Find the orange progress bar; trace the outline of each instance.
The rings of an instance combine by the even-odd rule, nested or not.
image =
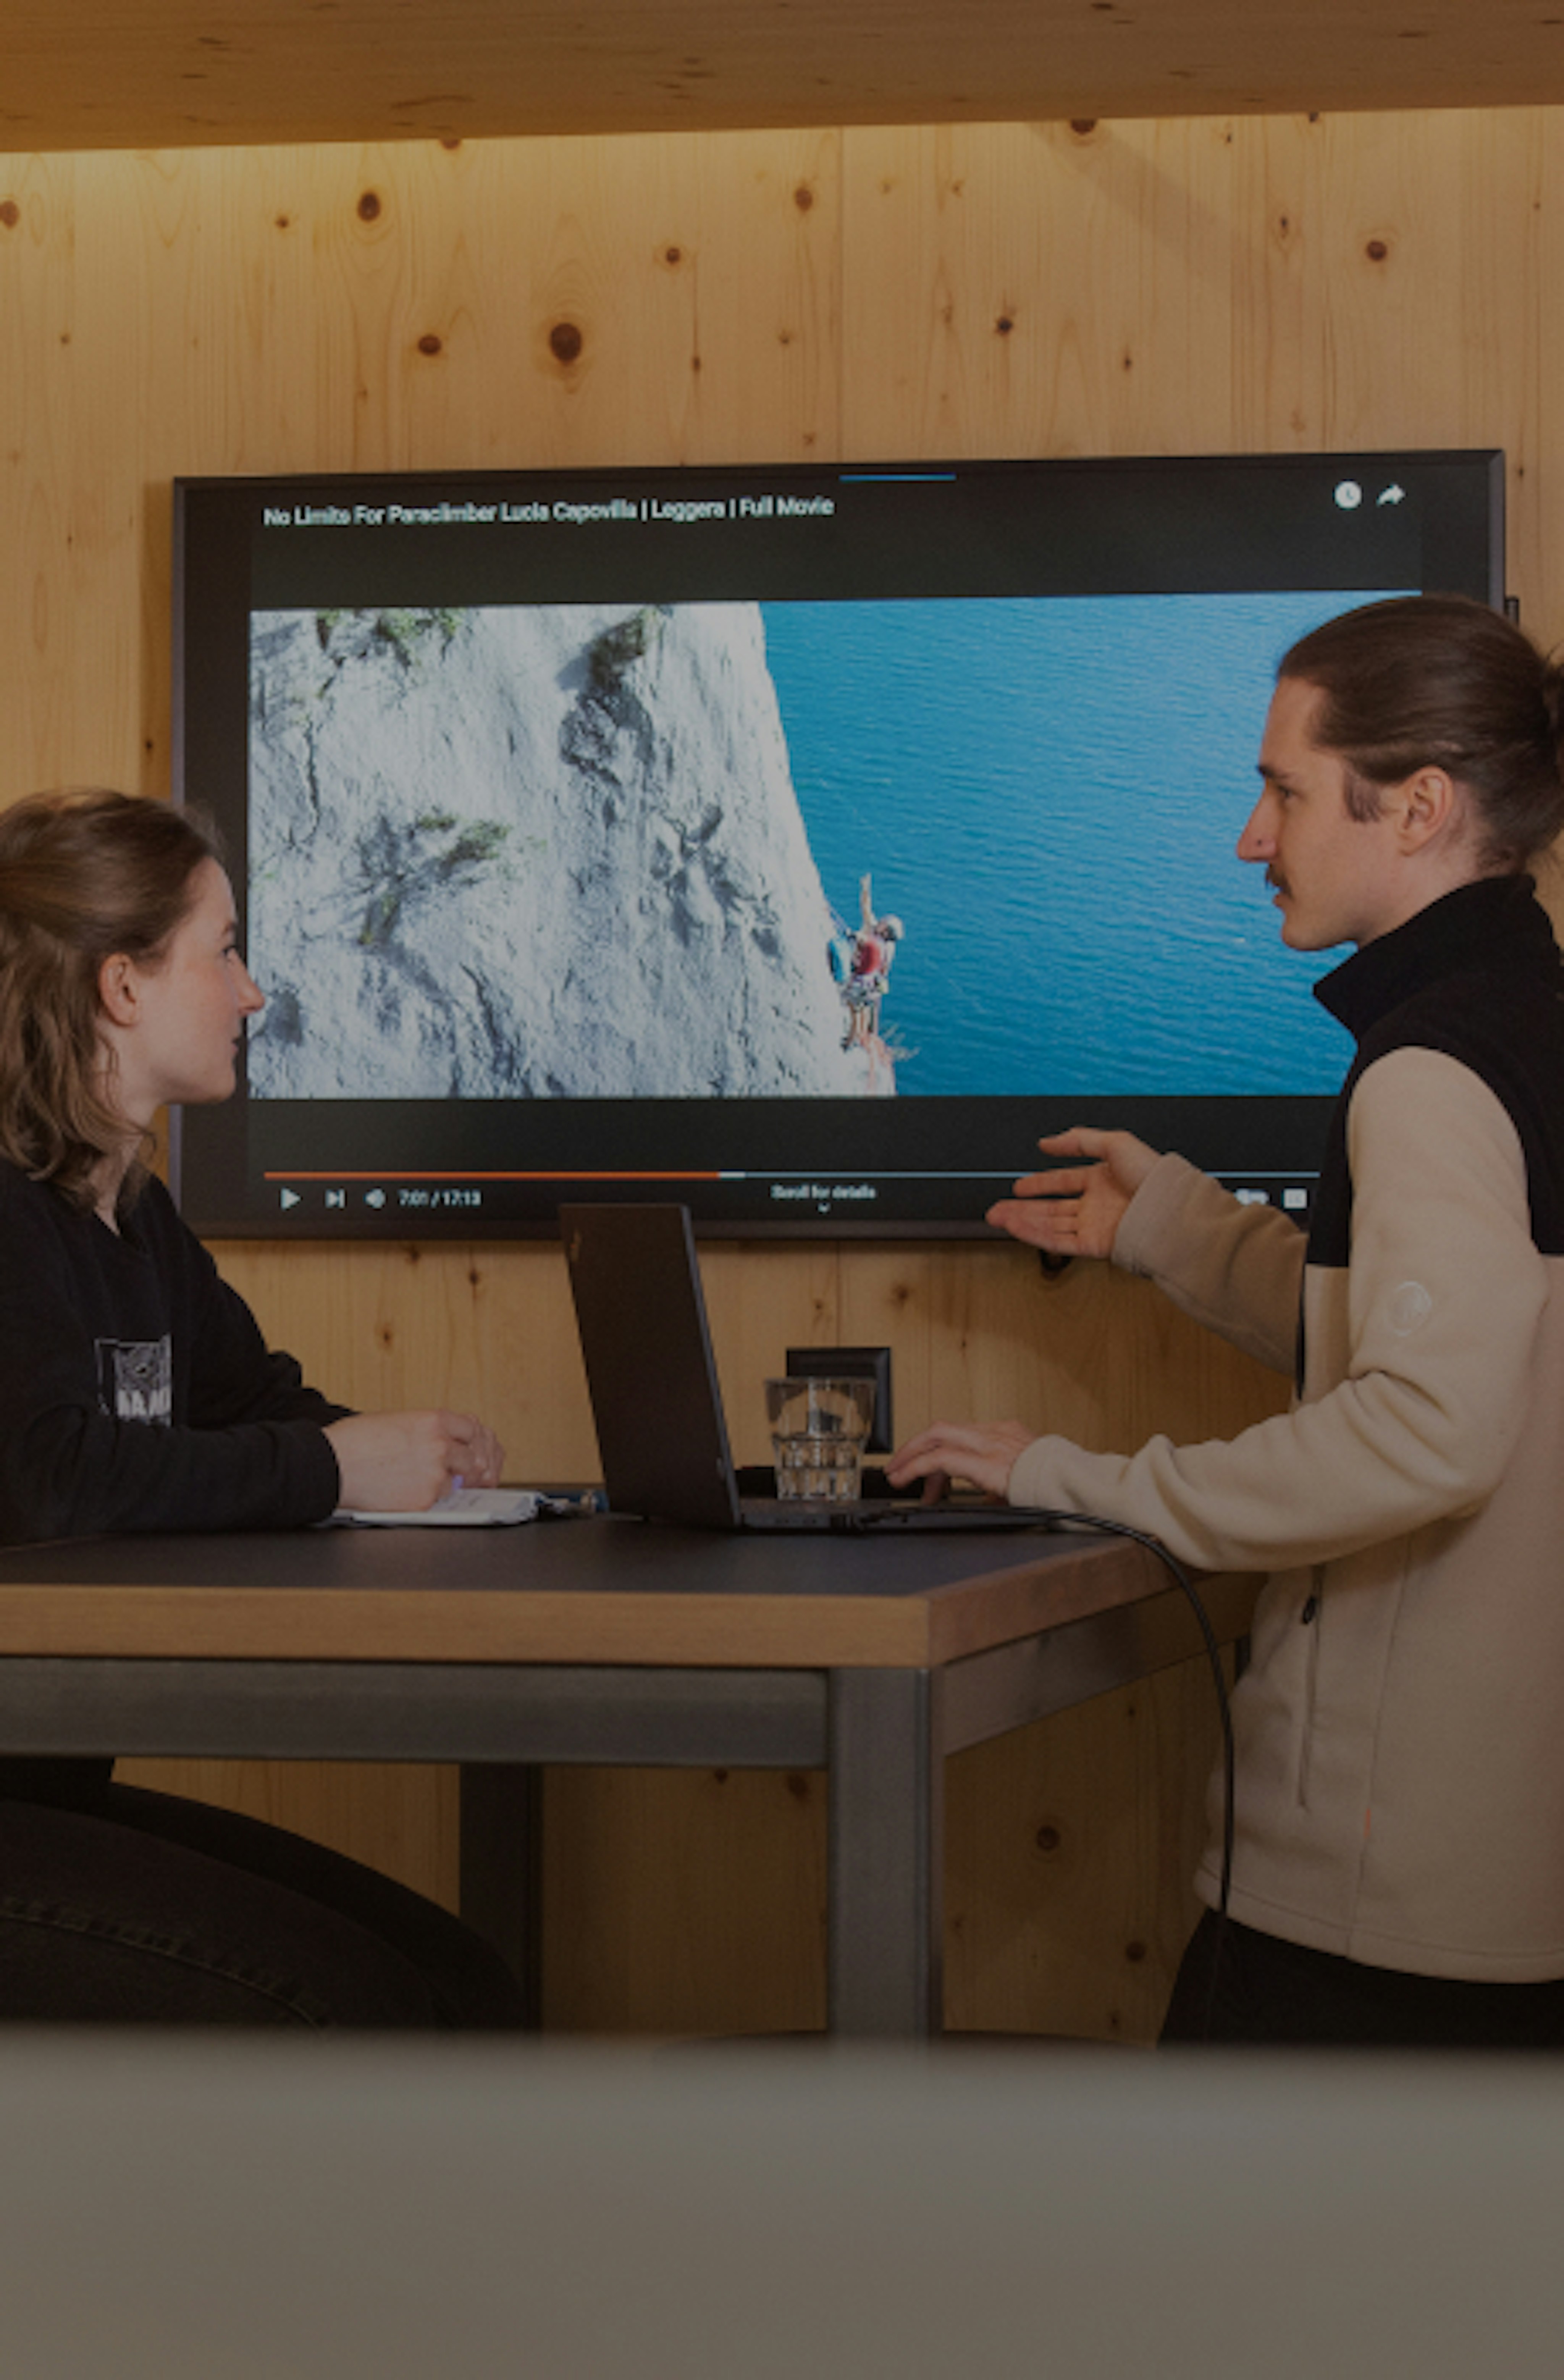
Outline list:
[[[333,1184],[358,1181],[376,1183],[418,1182],[624,1181],[720,1181],[724,1177],[717,1172],[668,1171],[664,1172],[552,1170],[535,1172],[406,1172],[394,1170],[308,1172],[290,1169],[265,1172],[264,1180],[282,1182],[315,1181]]]

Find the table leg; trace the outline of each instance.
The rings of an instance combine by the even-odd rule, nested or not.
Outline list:
[[[541,2029],[541,1968],[542,1768],[529,1764],[468,1763],[462,1765],[460,1781],[460,1907],[463,1919],[502,1953],[523,1988],[530,2030]]]
[[[943,1754],[938,1735],[939,1672],[902,1670],[839,1670],[830,1673],[829,1772],[829,2025],[833,2034],[904,2038],[937,2034],[942,2027],[943,1842]]]

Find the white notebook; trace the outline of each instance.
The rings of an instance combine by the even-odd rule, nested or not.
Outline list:
[[[404,1527],[453,1526],[506,1526],[532,1521],[540,1512],[562,1512],[577,1509],[574,1501],[547,1496],[537,1491],[512,1488],[478,1488],[464,1487],[455,1489],[426,1511],[382,1512],[340,1507],[332,1516],[333,1525]]]

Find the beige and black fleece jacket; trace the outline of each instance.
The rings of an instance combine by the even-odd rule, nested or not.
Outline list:
[[[1122,1219],[1114,1261],[1156,1281],[1183,1310],[1297,1381],[1292,1409],[1227,1440],[1183,1447],[1158,1438],[1130,1457],[1093,1454],[1049,1437],[1024,1449],[1010,1476],[1011,1500],[1102,1514],[1154,1533],[1187,1563],[1268,1571],[1233,1709],[1238,1750],[1233,1916],[1286,1939],[1403,1972],[1501,1981],[1564,1976],[1564,963],[1528,877],[1464,885],[1347,961],[1317,990],[1359,1042],[1334,1118],[1309,1240],[1276,1210],[1243,1207],[1174,1155],[1161,1159]],[[1221,1784],[1212,1787],[1214,1834],[1197,1881],[1204,1899],[1217,1900]]]

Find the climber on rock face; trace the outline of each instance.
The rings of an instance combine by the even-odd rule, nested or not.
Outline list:
[[[871,896],[871,878],[867,873],[859,880],[861,925],[851,936],[852,954],[850,969],[840,988],[848,1014],[848,1026],[843,1048],[866,1047],[878,1036],[880,1003],[886,991],[896,942],[903,937],[902,921],[893,915],[876,917]]]

